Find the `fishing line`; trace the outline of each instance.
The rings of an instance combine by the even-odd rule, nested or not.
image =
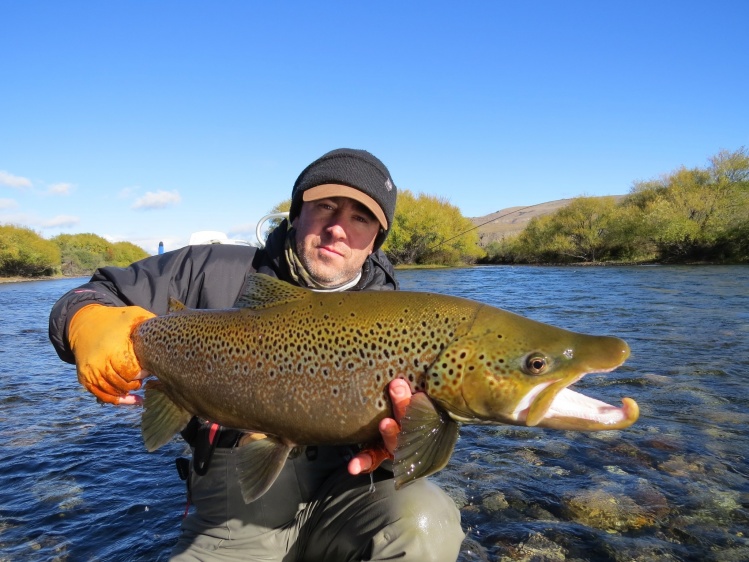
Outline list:
[[[431,251],[448,242],[470,232],[479,228],[485,225],[498,220],[514,213],[519,213],[525,210],[541,205],[546,204],[544,203],[535,204],[527,206],[511,211],[480,224],[475,226],[456,235],[452,237],[442,241],[431,247],[427,248],[427,252]]]

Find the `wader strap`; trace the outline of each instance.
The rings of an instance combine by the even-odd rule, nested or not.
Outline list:
[[[216,447],[225,448],[235,447],[241,437],[242,433],[238,431],[224,428],[215,423],[205,422],[194,416],[182,432],[182,436],[193,449],[193,469],[195,473],[201,476],[205,475],[208,470]]]
[[[188,458],[180,457],[176,459],[176,466],[180,479],[186,482],[186,506],[183,515],[183,519],[187,517],[191,503],[190,467],[190,462]]]
[[[212,424],[204,424],[199,428],[194,446],[193,457],[193,468],[196,474],[202,476],[207,473],[218,440],[217,437],[222,430],[218,424],[210,423]]]

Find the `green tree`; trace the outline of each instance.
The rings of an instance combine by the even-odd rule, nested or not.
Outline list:
[[[749,151],[746,147],[742,147],[733,152],[722,150],[716,155],[710,158],[710,170],[714,181],[717,183],[725,182],[734,185],[737,189],[745,191],[749,189]]]
[[[615,206],[609,222],[607,237],[609,259],[630,262],[652,262],[657,258],[658,252],[651,235],[652,230],[644,214],[637,205],[628,203],[626,199]]]
[[[88,233],[80,234],[62,234],[51,239],[59,246],[62,262],[62,274],[70,276],[90,275],[98,268],[110,265],[124,267],[149,255],[145,250],[128,242],[112,243],[97,235]]]
[[[733,152],[723,150],[710,159],[711,166],[710,170],[715,184],[728,193],[729,202],[725,211],[725,227],[722,233],[717,234],[717,239],[714,249],[715,257],[728,261],[749,262],[749,152],[744,146],[738,150]]]
[[[722,151],[710,159],[707,168],[682,168],[656,179],[635,183],[629,195],[616,205],[612,198],[578,198],[554,214],[532,219],[520,235],[490,248],[487,261],[504,263],[555,262],[610,260],[625,261],[680,261],[703,260],[719,262],[749,262],[749,152],[743,147],[736,151]]]
[[[112,244],[112,261],[108,264],[120,267],[125,267],[150,255],[141,247],[129,242],[122,241]]]
[[[398,195],[393,223],[388,237],[383,246],[383,250],[394,265],[405,264],[456,265],[460,263],[473,263],[484,254],[478,245],[478,232],[469,219],[463,217],[458,208],[439,197],[421,194],[417,197],[407,190],[401,190]]]
[[[8,225],[0,225],[0,276],[16,276],[25,277],[48,276],[52,275],[59,271],[60,263],[60,251],[56,244],[42,238],[39,234],[28,228]]]
[[[592,262],[609,259],[614,255],[621,252],[622,241],[619,233],[614,226],[614,219],[616,215],[616,202],[614,197],[579,197],[553,214],[532,219],[517,239],[514,246],[519,261],[528,262]]]
[[[741,259],[742,249],[745,244],[746,221],[749,214],[749,154],[742,148],[734,152],[722,151],[710,160],[710,166],[706,168],[681,168],[657,180],[635,185],[627,203],[638,207],[644,215],[644,232],[657,249],[659,258],[666,261],[703,260],[730,260]]]

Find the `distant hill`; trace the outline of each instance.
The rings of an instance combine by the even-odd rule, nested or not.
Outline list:
[[[468,218],[476,225],[481,225],[478,229],[480,241],[480,246],[484,247],[494,241],[501,240],[503,236],[515,235],[522,231],[532,218],[551,214],[571,203],[575,198],[569,198],[523,207],[510,207],[482,217]],[[616,195],[617,200],[622,199],[624,195]]]

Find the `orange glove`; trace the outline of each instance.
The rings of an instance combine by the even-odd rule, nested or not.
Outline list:
[[[69,342],[76,360],[76,367],[79,382],[101,401],[116,404],[132,402],[126,398],[129,392],[140,388],[141,382],[138,378],[141,372],[141,368],[135,355],[130,337],[132,332],[139,324],[156,315],[138,306],[120,307],[111,307],[95,304],[82,307],[69,322]]]

